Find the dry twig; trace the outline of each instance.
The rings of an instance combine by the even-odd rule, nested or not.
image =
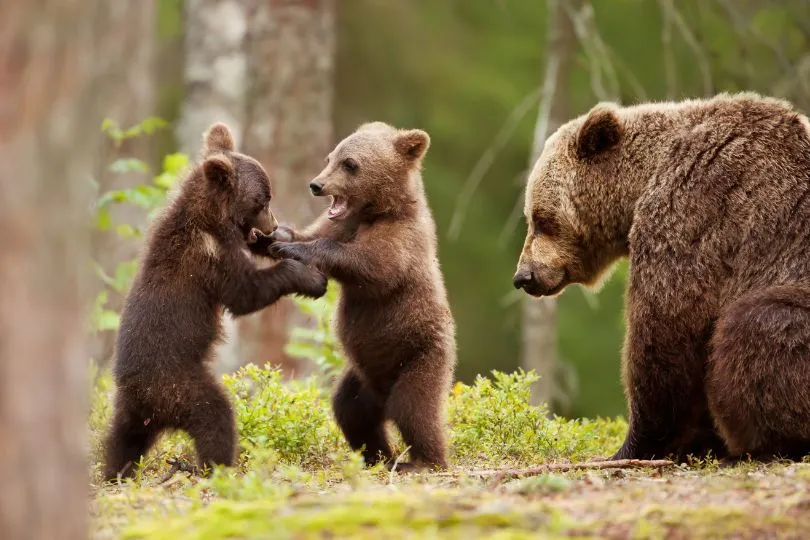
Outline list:
[[[534,476],[551,472],[564,472],[578,470],[596,470],[613,469],[634,468],[638,469],[643,468],[659,469],[674,466],[673,462],[669,460],[654,460],[625,459],[619,460],[594,461],[577,463],[556,463],[521,469],[489,469],[469,471],[450,472],[438,473],[437,476],[447,476],[451,477],[466,476],[475,476],[483,478],[494,477],[496,483],[501,483],[504,479],[529,476]]]

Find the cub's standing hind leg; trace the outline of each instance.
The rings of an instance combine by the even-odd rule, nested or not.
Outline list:
[[[189,395],[183,401],[185,410],[179,412],[179,421],[176,427],[187,432],[194,441],[201,469],[210,469],[217,465],[231,466],[235,463],[237,438],[234,415],[231,404],[224,390],[208,372],[195,377],[189,387]]]
[[[781,285],[745,294],[726,308],[719,318],[712,341],[707,387],[709,404],[719,430],[726,441],[732,456],[766,459],[777,457],[800,458],[810,453],[810,288],[798,285]]]
[[[362,452],[366,464],[370,466],[381,460],[388,461],[392,459],[392,452],[385,431],[384,404],[381,400],[357,375],[352,368],[348,368],[344,374],[333,397],[333,408],[336,420],[352,449],[357,450],[363,448]]]
[[[134,475],[135,465],[154,443],[161,430],[160,426],[139,414],[122,402],[121,398],[117,398],[118,402],[115,407],[115,415],[105,445],[105,467],[104,476],[105,480],[114,480],[119,474],[123,479]]]
[[[444,378],[448,381],[438,380],[442,378],[435,369],[427,369],[423,371],[415,367],[402,373],[393,387],[386,406],[386,416],[394,421],[402,436],[406,445],[410,447],[409,451],[411,462],[403,465],[402,470],[416,468],[423,466],[447,468],[444,416],[446,394],[449,389],[449,374]]]

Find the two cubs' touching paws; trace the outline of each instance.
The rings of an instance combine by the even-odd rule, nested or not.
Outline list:
[[[280,227],[270,235],[265,235],[259,230],[254,228],[250,231],[247,240],[250,249],[254,254],[268,256],[275,259],[280,259],[277,266],[296,283],[295,287],[300,295],[312,298],[321,298],[326,292],[328,281],[327,277],[317,269],[307,265],[308,261],[302,261],[291,247],[296,245],[283,240],[292,237],[291,229],[287,227]]]

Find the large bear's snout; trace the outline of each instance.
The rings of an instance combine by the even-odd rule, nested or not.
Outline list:
[[[533,274],[530,269],[526,268],[519,268],[515,274],[513,278],[513,284],[516,289],[523,289],[531,283],[534,278]]]
[[[552,296],[558,294],[568,283],[566,270],[563,268],[539,267],[528,265],[521,265],[518,269],[513,278],[513,284],[516,289],[521,289],[529,295],[538,297],[547,296]]]

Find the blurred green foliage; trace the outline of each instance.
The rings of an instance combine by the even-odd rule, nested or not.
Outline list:
[[[188,156],[180,153],[170,153],[163,158],[161,171],[156,175],[150,176],[151,167],[145,162],[134,157],[120,157],[110,164],[109,171],[114,174],[136,173],[144,176],[148,181],[129,188],[111,190],[98,195],[94,205],[94,223],[97,231],[114,233],[120,240],[142,242],[145,232],[132,223],[114,223],[112,211],[113,205],[132,205],[146,211],[148,223],[165,206],[169,192],[177,183],[188,166]],[[129,259],[118,263],[113,270],[103,268],[100,264],[94,263],[95,273],[103,284],[93,303],[90,319],[91,331],[98,332],[117,330],[120,320],[120,313],[107,307],[112,293],[124,297],[135,275],[137,259]],[[167,122],[159,118],[150,117],[129,128],[121,128],[113,119],[105,119],[101,128],[115,147],[120,148],[125,141],[152,134],[168,126]]]

